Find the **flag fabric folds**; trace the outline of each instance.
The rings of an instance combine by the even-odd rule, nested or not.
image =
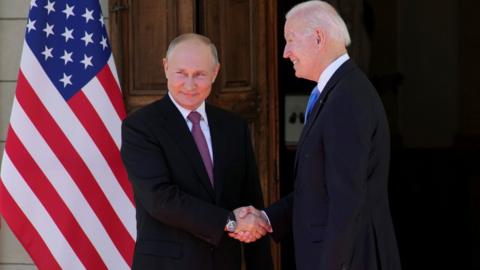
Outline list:
[[[136,235],[135,226],[135,211],[132,192],[119,154],[121,121],[126,117],[121,92],[103,18],[98,0],[31,0],[16,90],[0,172],[0,212],[11,229],[30,255],[39,269],[116,269],[130,269]]]

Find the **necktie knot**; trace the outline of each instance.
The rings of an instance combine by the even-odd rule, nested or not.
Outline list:
[[[200,113],[196,112],[197,111],[192,111],[192,113],[191,111],[187,117],[193,124],[198,124],[200,121],[201,117]]]

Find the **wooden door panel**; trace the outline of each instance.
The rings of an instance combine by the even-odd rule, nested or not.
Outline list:
[[[251,6],[248,0],[210,0],[204,2],[203,26],[205,34],[215,43],[219,52],[219,56],[221,64],[221,71],[213,90],[213,94],[210,99],[211,102],[233,110],[241,114],[248,112],[250,110],[240,111],[240,107],[235,108],[235,101],[238,97],[238,102],[244,102],[248,100],[255,102],[259,90],[257,85],[255,76],[263,76],[263,74],[258,74],[257,69],[253,64],[255,64],[252,46],[254,45],[257,39],[258,31],[250,29],[252,18]]]
[[[162,66],[162,59],[168,43],[168,21],[174,22],[172,12],[168,12],[168,0],[160,0],[156,1],[132,1],[131,31],[130,33],[131,37],[130,50],[133,52],[128,56],[131,63],[130,81],[129,94],[138,95],[156,93],[164,93],[167,88],[166,81]],[[149,43],[148,47],[143,46]]]
[[[113,50],[119,70],[126,106],[128,112],[145,105],[157,99],[166,94],[167,88],[162,62],[170,40],[182,33],[194,31],[195,23],[195,0],[119,0],[110,3],[112,43]]]
[[[250,30],[250,25],[252,20],[252,16],[249,1],[235,1],[228,0],[220,2],[218,11],[220,12],[220,22],[214,22],[208,19],[207,32],[212,28],[218,26],[220,35],[219,44],[221,44],[221,57],[225,60],[223,66],[224,70],[221,82],[220,92],[243,91],[253,91],[252,83],[254,74],[251,72],[256,70],[252,65],[253,61],[251,52],[256,33]]]

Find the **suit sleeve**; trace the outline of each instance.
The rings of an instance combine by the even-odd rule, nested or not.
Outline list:
[[[273,231],[272,235],[275,241],[279,242],[285,237],[291,233],[292,229],[292,216],[293,202],[294,198],[293,193],[289,194],[265,209],[265,211],[271,223]]]
[[[122,125],[122,140],[121,155],[127,170],[129,178],[132,183],[137,203],[141,204],[149,214],[164,224],[187,231],[196,236],[214,245],[218,244],[224,232],[224,228],[229,212],[225,209],[215,206],[188,194],[181,190],[177,185],[173,184],[170,178],[167,162],[161,148],[157,144],[149,132],[147,128],[138,121],[134,124],[126,120]]]
[[[349,92],[339,88],[331,98],[328,111],[323,112],[326,114],[324,126],[325,170],[326,185],[329,201],[328,218],[324,243],[324,251],[322,259],[322,269],[339,269],[351,259],[356,232],[358,228],[358,220],[365,202],[366,194],[367,167],[371,146],[370,142],[372,126],[371,115],[365,97],[356,98]]]
[[[250,137],[250,133],[248,127],[245,122],[244,127],[243,141],[245,146],[246,168],[247,176],[244,183],[242,193],[242,201],[244,205],[252,205],[258,209],[262,209],[264,205],[261,187],[258,175],[258,171]],[[246,269],[251,270],[261,269],[264,270],[273,270],[273,263],[271,255],[270,242],[269,237],[263,237],[255,242],[247,244],[244,244]]]

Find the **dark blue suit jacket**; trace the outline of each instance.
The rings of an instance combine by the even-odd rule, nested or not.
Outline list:
[[[250,134],[246,122],[231,113],[207,104],[206,109],[211,136],[214,160],[214,170],[215,188],[212,187],[193,138],[184,119],[169,97],[165,95],[163,99],[146,106],[130,115],[124,122],[122,128],[122,143],[121,154],[134,190],[137,214],[137,237],[132,268],[142,270],[156,269],[169,270],[222,270],[226,269],[241,270],[241,244],[227,235],[224,230],[229,211],[241,206],[253,204],[261,207],[263,203],[258,174],[251,145]],[[244,251],[247,269],[273,269],[268,239],[262,241],[245,245]]]
[[[389,167],[390,143],[388,124],[382,103],[376,91],[367,78],[352,61],[348,60],[334,74],[327,84],[314,107],[302,132],[298,145],[295,162],[295,176],[294,191],[288,196],[266,209],[274,230],[273,236],[277,240],[293,229],[297,270],[339,270],[343,269],[362,270],[400,270],[400,262],[388,203],[387,184]]]

